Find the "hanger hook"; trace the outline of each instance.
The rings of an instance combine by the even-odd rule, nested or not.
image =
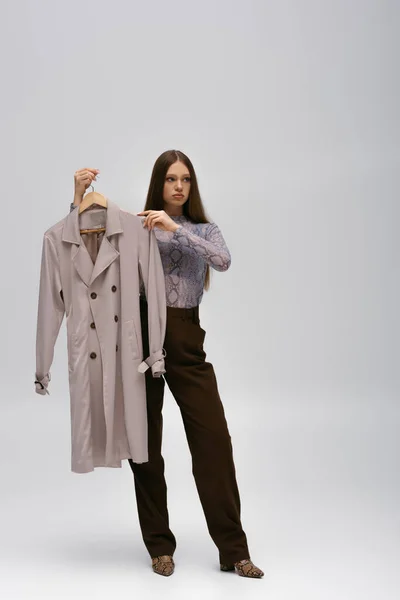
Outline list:
[[[93,185],[90,185],[91,189],[92,187],[93,193],[95,191]]]

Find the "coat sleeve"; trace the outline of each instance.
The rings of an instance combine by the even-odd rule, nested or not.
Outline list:
[[[141,223],[141,231],[139,247],[139,265],[145,293],[147,301],[148,315],[148,329],[149,349],[150,355],[139,365],[138,370],[144,372],[151,367],[153,377],[159,377],[166,372],[164,359],[166,353],[163,347],[166,329],[166,296],[164,272],[161,258],[156,237],[154,232],[144,228]]]
[[[61,282],[58,256],[55,246],[49,237],[45,234],[43,238],[39,290],[36,341],[36,359],[35,392],[42,395],[49,394],[47,387],[51,378],[50,369],[53,361],[54,349],[65,311]]]

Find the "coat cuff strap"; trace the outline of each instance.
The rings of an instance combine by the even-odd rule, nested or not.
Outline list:
[[[47,388],[49,382],[51,378],[50,374],[46,374],[43,378],[39,379],[35,379],[35,392],[41,395],[49,394],[49,392]]]
[[[144,373],[148,368],[153,366],[156,362],[161,360],[162,359],[166,356],[166,352],[164,348],[153,353],[143,361],[139,364],[138,369],[139,372]]]

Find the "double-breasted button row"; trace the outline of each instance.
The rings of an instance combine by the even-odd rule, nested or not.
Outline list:
[[[98,298],[97,297],[97,293],[96,292],[92,292],[91,294],[91,298],[94,299]],[[115,292],[117,291],[117,286],[113,285],[111,288],[112,291]]]
[[[98,355],[94,352],[91,352],[90,357],[90,358],[95,359],[97,356]],[[91,298],[94,299],[98,298],[97,297],[97,293],[93,292],[91,294]],[[117,288],[114,284],[111,288],[112,292],[116,292]],[[95,329],[95,323],[91,321],[90,326],[93,329]],[[114,317],[115,322],[118,322],[118,317],[116,314]],[[118,351],[118,345],[116,345],[116,351]]]
[[[96,328],[94,327],[96,327],[94,322],[91,322],[90,325],[91,328],[94,329]],[[115,322],[118,322],[119,319],[117,315],[115,315],[114,318]]]

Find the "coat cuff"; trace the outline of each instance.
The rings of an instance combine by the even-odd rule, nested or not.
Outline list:
[[[151,368],[153,377],[161,377],[162,374],[166,372],[164,359],[166,355],[166,352],[164,348],[153,353],[138,365],[138,372],[144,373],[150,366]]]
[[[51,379],[50,372],[41,379],[35,379],[35,392],[41,395],[49,394],[49,392],[47,388],[48,384]]]

